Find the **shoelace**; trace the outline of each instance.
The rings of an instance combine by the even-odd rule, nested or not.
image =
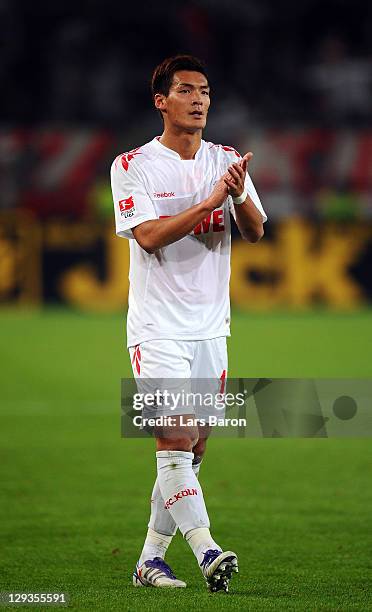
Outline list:
[[[155,568],[160,570],[168,577],[172,579],[176,579],[176,577],[173,573],[171,569],[163,559],[159,557],[155,557],[153,560],[149,560],[145,562],[146,567],[148,567]]]
[[[201,561],[200,566],[204,569],[209,566],[209,564],[213,562],[221,553],[223,551],[216,549],[208,549],[204,554],[204,558],[202,562]]]

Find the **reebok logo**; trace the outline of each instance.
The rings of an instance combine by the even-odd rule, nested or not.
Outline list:
[[[192,488],[194,489],[185,489],[181,491],[174,495],[170,498],[168,500],[165,504],[165,509],[167,509],[179,500],[183,498],[184,497],[191,495],[197,495],[197,489]]]
[[[134,201],[133,200],[133,196],[128,197],[130,198],[124,199],[119,201],[119,205],[120,215],[125,218],[128,218],[133,216],[135,211]]]
[[[175,193],[173,192],[154,192],[154,198],[160,198],[175,197]]]

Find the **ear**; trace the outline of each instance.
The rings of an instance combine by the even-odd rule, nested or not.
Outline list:
[[[158,93],[154,95],[154,102],[156,109],[162,112],[166,112],[166,96],[162,94]]]

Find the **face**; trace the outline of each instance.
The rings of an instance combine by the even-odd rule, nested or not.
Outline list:
[[[155,104],[156,108],[162,111],[165,124],[173,125],[191,132],[195,132],[204,128],[206,124],[207,115],[210,103],[210,91],[207,79],[204,75],[198,72],[190,71],[177,71],[173,77],[173,81],[167,97],[161,94],[155,94]]]

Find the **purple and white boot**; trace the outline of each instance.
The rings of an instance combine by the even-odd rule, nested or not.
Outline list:
[[[228,592],[229,586],[229,582],[233,573],[238,573],[238,563],[237,556],[234,552],[230,551],[223,552],[217,549],[209,549],[204,553],[204,557],[200,565],[208,587],[211,592],[215,592],[221,590]]]
[[[133,586],[155,587],[182,588],[186,587],[186,583],[176,578],[168,564],[160,557],[156,557],[151,560],[146,560],[140,567],[137,563],[133,576]]]

